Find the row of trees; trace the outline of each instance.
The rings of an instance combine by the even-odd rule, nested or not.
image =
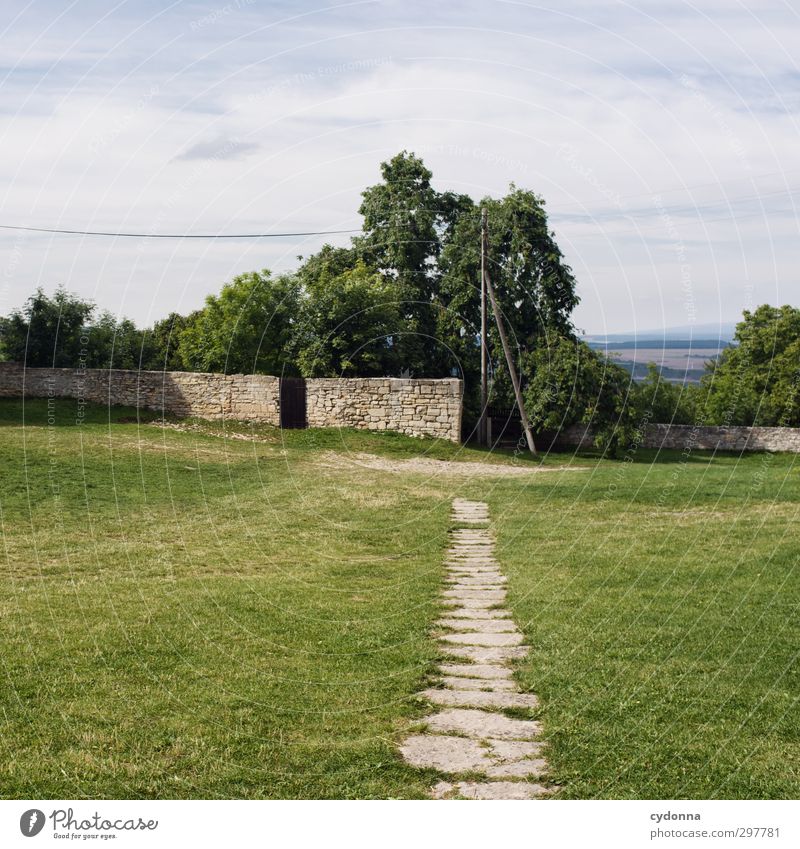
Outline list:
[[[95,318],[91,305],[60,290],[52,298],[40,292],[4,323],[4,355],[34,365],[72,365],[80,359],[85,365],[127,368],[172,368],[207,371],[256,372],[312,376],[355,375],[461,376],[465,379],[467,418],[477,416],[480,357],[479,341],[479,239],[481,208],[489,210],[493,284],[513,342],[522,359],[534,351],[545,333],[573,333],[569,315],[578,302],[574,279],[548,227],[543,201],[532,192],[512,187],[506,197],[475,202],[467,195],[434,190],[431,173],[417,156],[403,152],[381,166],[382,181],[362,192],[363,232],[344,249],[327,245],[303,262],[294,274],[273,276],[268,270],[241,275],[210,296],[201,310],[187,316],[172,315],[145,331],[105,314]],[[490,342],[495,397],[508,406],[512,399],[499,342],[492,325]]]
[[[628,373],[580,341],[569,318],[578,301],[574,277],[549,229],[543,200],[532,192],[512,186],[506,197],[475,202],[467,195],[434,190],[431,173],[417,156],[404,152],[381,166],[382,180],[362,193],[363,231],[345,249],[328,245],[304,260],[294,273],[274,276],[267,270],[239,275],[189,316],[173,314],[145,330],[105,313],[97,315],[93,305],[60,289],[51,297],[39,290],[23,309],[2,320],[2,356],[34,366],[76,366],[283,374],[311,376],[400,375],[435,377],[458,375],[465,380],[465,422],[474,423],[479,411],[479,327],[480,209],[489,213],[490,274],[520,367],[528,412],[537,428],[553,429],[580,421],[591,421],[608,444],[629,440],[644,417],[652,421],[798,424],[795,369],[800,341],[798,310],[762,307],[745,317],[738,332],[738,346],[725,352],[708,379],[697,389],[676,387],[661,380],[654,370],[642,384],[633,384]],[[490,325],[492,403],[513,407],[513,397],[496,329]]]

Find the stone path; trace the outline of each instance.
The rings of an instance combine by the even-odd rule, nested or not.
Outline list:
[[[543,756],[539,722],[508,717],[503,710],[537,707],[536,695],[519,692],[509,662],[528,653],[522,635],[505,608],[506,582],[494,558],[494,543],[488,526],[488,508],[485,503],[455,499],[453,505],[452,544],[447,555],[447,586],[443,594],[447,608],[436,626],[441,629],[440,644],[444,655],[457,660],[445,660],[438,668],[441,686],[424,690],[422,696],[440,709],[424,718],[425,731],[405,738],[400,749],[405,761],[418,768],[433,768],[448,776],[432,789],[433,798],[504,799],[533,799],[553,791],[538,781],[546,773],[547,765]]]

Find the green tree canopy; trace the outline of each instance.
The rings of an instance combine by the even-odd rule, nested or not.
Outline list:
[[[93,304],[59,287],[51,298],[40,288],[30,297],[22,309],[14,311],[4,323],[2,344],[4,356],[9,360],[26,364],[30,367],[77,367],[85,360],[87,353],[84,333],[86,326],[94,311]]]
[[[118,319],[109,312],[105,311],[85,329],[85,337],[88,341],[88,356],[85,364],[91,368],[107,368],[136,370],[147,367],[144,363],[150,358],[151,348],[146,334],[135,326],[134,322],[125,318]]]
[[[589,425],[595,434],[595,444],[614,454],[618,446],[628,444],[635,438],[642,421],[631,376],[625,369],[590,348],[587,344],[571,335],[548,334],[545,343],[525,355],[524,371],[531,376],[524,393],[525,406],[534,429],[557,431],[574,424]]]
[[[301,373],[306,377],[365,376],[380,376],[394,374],[397,357],[397,335],[402,323],[392,288],[375,272],[359,261],[354,268],[335,275],[325,268],[315,280],[307,280],[300,316],[298,338],[298,363]]]
[[[705,416],[708,423],[719,424],[775,426],[800,426],[800,309],[789,306],[777,307],[762,305],[753,311],[745,311],[735,331],[735,346],[725,349],[716,362],[707,364],[710,370],[702,381],[705,398]]]
[[[142,368],[149,370],[172,371],[180,371],[186,367],[180,353],[179,346],[180,334],[185,329],[192,319],[173,312],[165,318],[157,322],[147,331],[145,344],[146,354],[142,361]]]
[[[406,330],[397,340],[397,361],[400,369],[414,376],[433,377],[448,373],[450,366],[437,339],[437,319],[440,275],[439,260],[443,243],[449,236],[461,211],[473,203],[466,196],[437,192],[431,185],[432,174],[419,157],[404,151],[381,165],[382,182],[365,190],[362,195],[363,236],[354,239],[354,247],[363,261],[380,272],[393,285]]]
[[[692,424],[695,420],[695,406],[697,402],[697,389],[688,384],[678,384],[669,382],[663,378],[657,365],[651,362],[647,364],[647,376],[637,384],[638,406],[643,411],[648,411],[648,420],[655,423],[678,424]]]
[[[268,270],[241,274],[225,285],[219,295],[207,298],[203,309],[195,313],[180,332],[179,353],[181,360],[189,370],[231,373],[264,373],[273,374],[294,373],[295,367],[291,357],[292,339],[298,308],[298,286],[294,277],[287,275],[274,278]]]
[[[487,209],[489,224],[489,256],[488,271],[524,383],[534,378],[531,369],[536,360],[528,355],[542,345],[546,335],[573,336],[570,314],[578,302],[575,279],[549,229],[543,200],[534,193],[511,186],[510,194],[500,199],[484,198],[478,206],[463,209],[442,251],[441,261],[442,271],[441,296],[443,307],[439,314],[440,335],[460,356],[465,378],[465,400],[474,417],[477,413],[480,359],[479,335],[480,321],[480,243],[481,208]],[[514,401],[500,340],[493,320],[490,315],[489,324],[491,371],[494,376],[492,397],[499,405],[512,406]]]

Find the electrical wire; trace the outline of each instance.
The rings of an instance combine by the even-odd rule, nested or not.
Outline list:
[[[9,230],[58,234],[123,238],[183,239],[252,239],[298,237],[317,235],[329,235],[362,232],[360,229],[343,229],[335,230],[277,233],[219,234],[169,234],[122,232],[50,228],[16,225],[0,224],[0,229]]]

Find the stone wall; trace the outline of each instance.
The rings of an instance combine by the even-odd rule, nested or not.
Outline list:
[[[280,380],[276,377],[265,375],[229,375],[206,373],[76,369],[24,368],[18,364],[0,363],[0,397],[70,397],[103,404],[117,404],[162,411],[170,415],[260,422],[278,426],[280,422]],[[310,427],[351,427],[378,431],[391,430],[418,437],[427,436],[459,442],[461,422],[461,380],[357,378],[353,379],[311,379],[307,381],[307,419]]]
[[[461,418],[461,381],[457,379],[337,378],[307,379],[307,418],[310,427],[332,427],[341,426],[380,431],[390,430],[413,436],[432,436],[455,442],[460,442]]]
[[[261,375],[228,375],[205,373],[142,371],[129,370],[24,368],[18,364],[0,364],[0,397],[69,397],[104,404],[114,404],[145,408],[179,416],[194,416],[210,419],[228,418],[246,421],[257,421],[275,425],[279,424],[279,382],[276,377]]]
[[[646,448],[684,450],[757,451],[775,451],[800,453],[800,428],[728,426],[708,426],[652,424],[646,426],[640,446]],[[574,425],[560,432],[556,440],[559,447],[587,448],[592,446],[593,434],[586,425]]]

